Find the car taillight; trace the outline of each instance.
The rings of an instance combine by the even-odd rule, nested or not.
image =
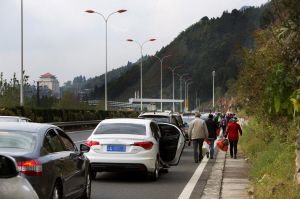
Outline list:
[[[148,150],[152,149],[153,143],[149,141],[150,142],[136,142],[133,144],[131,145],[136,146],[138,146],[143,148],[147,150]]]
[[[92,140],[87,140],[85,143],[86,145],[90,147],[96,145],[100,145],[100,142]]]
[[[18,162],[17,164],[20,171],[21,172],[28,176],[42,176],[42,165],[39,161],[35,160],[30,160],[26,161]]]

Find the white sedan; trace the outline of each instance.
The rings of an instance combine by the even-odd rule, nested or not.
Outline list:
[[[159,171],[165,162],[171,166],[177,165],[184,147],[185,140],[182,131],[174,125],[166,123],[157,123],[153,120],[133,119],[108,119],[99,123],[85,144],[90,147],[90,151],[86,155],[90,161],[94,179],[96,176],[97,172],[106,171],[112,171],[128,170],[141,171],[147,174],[153,180],[157,180],[159,176]]]

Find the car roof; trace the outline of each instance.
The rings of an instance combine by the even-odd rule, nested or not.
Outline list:
[[[142,124],[146,125],[151,123],[153,121],[151,120],[136,119],[134,118],[121,118],[117,119],[106,119],[101,122],[102,124],[113,123],[127,123],[138,124]]]
[[[0,118],[11,118],[24,119],[30,119],[25,117],[19,116],[0,116]]]
[[[144,112],[146,113],[142,113],[138,116],[150,116],[155,115],[164,116],[168,116],[168,117],[172,115],[172,113],[166,112]]]
[[[29,123],[11,122],[1,122],[0,125],[0,130],[13,131],[18,131],[29,132],[36,133],[43,132],[50,128],[54,128],[52,127],[58,128],[55,126],[50,124],[40,123]]]

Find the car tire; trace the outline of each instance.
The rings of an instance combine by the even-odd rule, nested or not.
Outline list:
[[[82,194],[81,199],[90,199],[91,195],[91,184],[92,176],[92,172],[88,171],[86,178],[85,190],[84,191]]]
[[[62,199],[62,187],[59,182],[56,182],[52,191],[51,195],[51,199]]]
[[[97,175],[97,172],[95,171],[91,171],[90,174],[91,174],[90,178],[91,176],[91,180],[95,180]]]
[[[159,177],[159,160],[157,159],[156,158],[154,171],[149,173],[149,179],[152,181],[157,181]]]

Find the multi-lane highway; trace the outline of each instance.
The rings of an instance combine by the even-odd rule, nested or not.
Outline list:
[[[193,156],[192,147],[186,147],[181,157],[179,165],[170,168],[168,173],[161,173],[159,180],[155,182],[150,181],[145,179],[144,176],[137,173],[110,173],[106,172],[98,173],[97,177],[92,183],[92,199],[121,199],[125,198],[132,199],[159,199],[192,198],[200,198],[201,194],[203,190],[214,162],[214,160],[208,160],[205,158],[200,164],[194,163]],[[79,131],[77,132],[69,132],[68,134],[77,145],[86,140],[91,133],[91,131]]]

